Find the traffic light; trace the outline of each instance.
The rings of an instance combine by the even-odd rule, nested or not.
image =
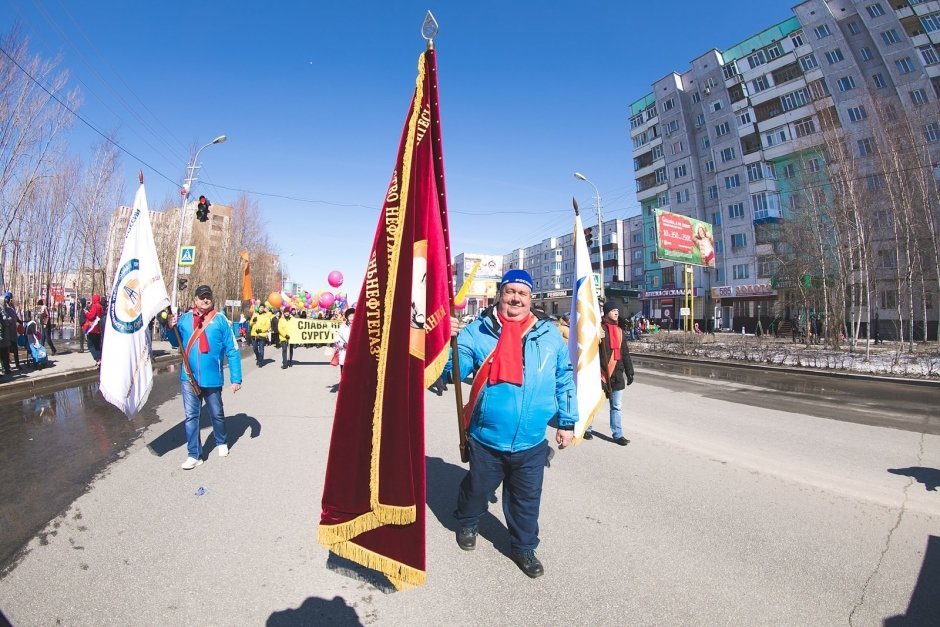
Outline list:
[[[205,222],[208,220],[208,216],[210,212],[209,208],[211,204],[208,199],[204,196],[200,196],[199,201],[197,206],[196,217],[200,222]]]
[[[587,247],[591,248],[593,244],[593,231],[592,227],[588,227],[584,229],[584,233],[586,241]]]
[[[188,279],[186,278],[181,277],[179,278],[178,279],[178,288],[181,292],[182,291],[186,289],[188,283]]]

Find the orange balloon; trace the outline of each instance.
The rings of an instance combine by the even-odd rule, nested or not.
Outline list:
[[[281,295],[277,292],[271,292],[268,297],[268,302],[275,308],[280,308],[282,304],[282,299]]]

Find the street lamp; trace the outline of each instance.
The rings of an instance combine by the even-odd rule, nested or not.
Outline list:
[[[183,198],[178,233],[177,245],[175,251],[177,257],[182,244],[182,239],[184,220],[187,213],[187,202],[191,186],[196,178],[195,172],[198,167],[197,164],[198,157],[201,151],[210,145],[224,143],[228,137],[224,134],[217,137],[213,140],[197,150],[191,162],[187,167],[187,177],[181,190],[181,194]],[[174,273],[172,285],[172,294],[171,303],[175,308],[177,305],[179,265],[179,261],[176,257],[174,261]]]
[[[595,184],[579,172],[575,172],[574,176],[579,180],[587,182],[594,188],[595,194],[594,198],[599,230],[598,244],[599,248],[600,274],[600,295],[601,299],[605,299],[604,279],[603,239],[603,224],[601,210],[601,199],[598,189]]]

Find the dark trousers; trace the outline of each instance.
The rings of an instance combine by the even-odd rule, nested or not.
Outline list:
[[[538,519],[545,465],[549,445],[545,440],[530,449],[513,453],[497,451],[486,447],[471,438],[468,442],[470,454],[470,469],[459,487],[457,507],[455,516],[462,527],[476,528],[480,517],[486,510],[489,497],[502,482],[503,486],[503,510],[510,536],[510,543],[512,551],[524,551],[538,547]]]
[[[254,351],[256,359],[257,364],[260,365],[264,362],[264,351],[266,343],[266,339],[262,337],[254,337],[253,339]]]
[[[293,359],[294,345],[286,341],[281,343],[282,361],[282,365],[289,365]]]
[[[9,354],[10,350],[8,346],[6,347],[0,347],[0,363],[5,374],[11,374],[11,369],[10,365]]]

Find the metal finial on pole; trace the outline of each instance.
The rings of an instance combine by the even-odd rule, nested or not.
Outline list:
[[[433,49],[433,40],[436,36],[439,30],[439,26],[436,20],[430,10],[428,10],[421,29],[422,37],[427,40],[429,49]]]
[[[572,198],[572,202],[575,214],[577,217],[579,214],[579,207],[577,202],[575,198],[573,196]]]
[[[142,169],[139,169],[138,174],[138,176],[139,184],[143,185],[143,176]]]

